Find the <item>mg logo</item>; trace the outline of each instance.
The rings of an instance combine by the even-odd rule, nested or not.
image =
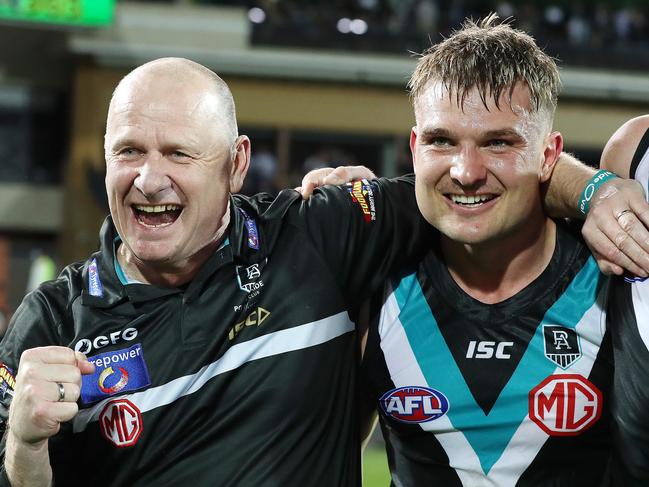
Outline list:
[[[550,436],[566,436],[577,435],[592,426],[600,417],[602,406],[602,395],[599,389],[581,375],[565,374],[550,376],[529,392],[529,418]]]
[[[127,399],[117,399],[109,402],[102,411],[99,417],[100,428],[104,437],[116,446],[121,448],[135,445],[140,437],[143,428],[141,414],[138,408]]]

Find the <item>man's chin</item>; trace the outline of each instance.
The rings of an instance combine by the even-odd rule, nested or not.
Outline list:
[[[449,243],[467,245],[478,245],[487,243],[493,239],[493,234],[486,229],[470,228],[469,229],[465,228],[458,228],[448,229],[440,228],[441,233]]]
[[[169,262],[173,259],[173,253],[170,249],[174,248],[169,244],[165,245],[157,242],[155,245],[137,245],[131,249],[136,259],[143,264],[154,266],[162,265]]]

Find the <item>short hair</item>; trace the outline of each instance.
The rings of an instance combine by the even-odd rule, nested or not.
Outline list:
[[[508,91],[510,103],[515,84],[522,81],[529,88],[532,111],[547,110],[552,115],[555,111],[561,84],[556,62],[540,48],[529,34],[513,28],[507,21],[498,24],[499,17],[493,13],[481,20],[475,21],[469,19],[464,22],[460,30],[454,31],[451,36],[426,50],[422,55],[408,84],[412,100],[415,104],[430,80],[439,81],[448,92],[449,98],[455,95],[458,106],[462,107],[466,97],[471,90],[477,89],[482,102],[487,107],[487,97],[493,97],[498,109],[501,94]]]

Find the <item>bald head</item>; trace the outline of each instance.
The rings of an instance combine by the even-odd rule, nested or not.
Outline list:
[[[195,96],[196,102],[196,109],[213,117],[229,142],[233,143],[238,134],[234,101],[231,93],[226,83],[216,74],[204,66],[188,59],[180,58],[161,58],[141,65],[125,76],[119,83],[113,93],[110,104],[108,114],[107,127],[111,122],[111,115],[118,107],[129,103],[139,96],[145,95],[150,98],[160,97],[162,103],[166,97]]]

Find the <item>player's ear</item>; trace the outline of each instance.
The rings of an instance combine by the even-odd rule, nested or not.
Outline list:
[[[563,149],[563,139],[561,133],[557,132],[552,132],[547,137],[543,153],[539,175],[539,181],[542,183],[547,182],[550,178]]]
[[[417,170],[416,152],[417,136],[417,126],[413,126],[411,130],[410,138],[409,143],[413,164],[413,169],[416,174]]]

